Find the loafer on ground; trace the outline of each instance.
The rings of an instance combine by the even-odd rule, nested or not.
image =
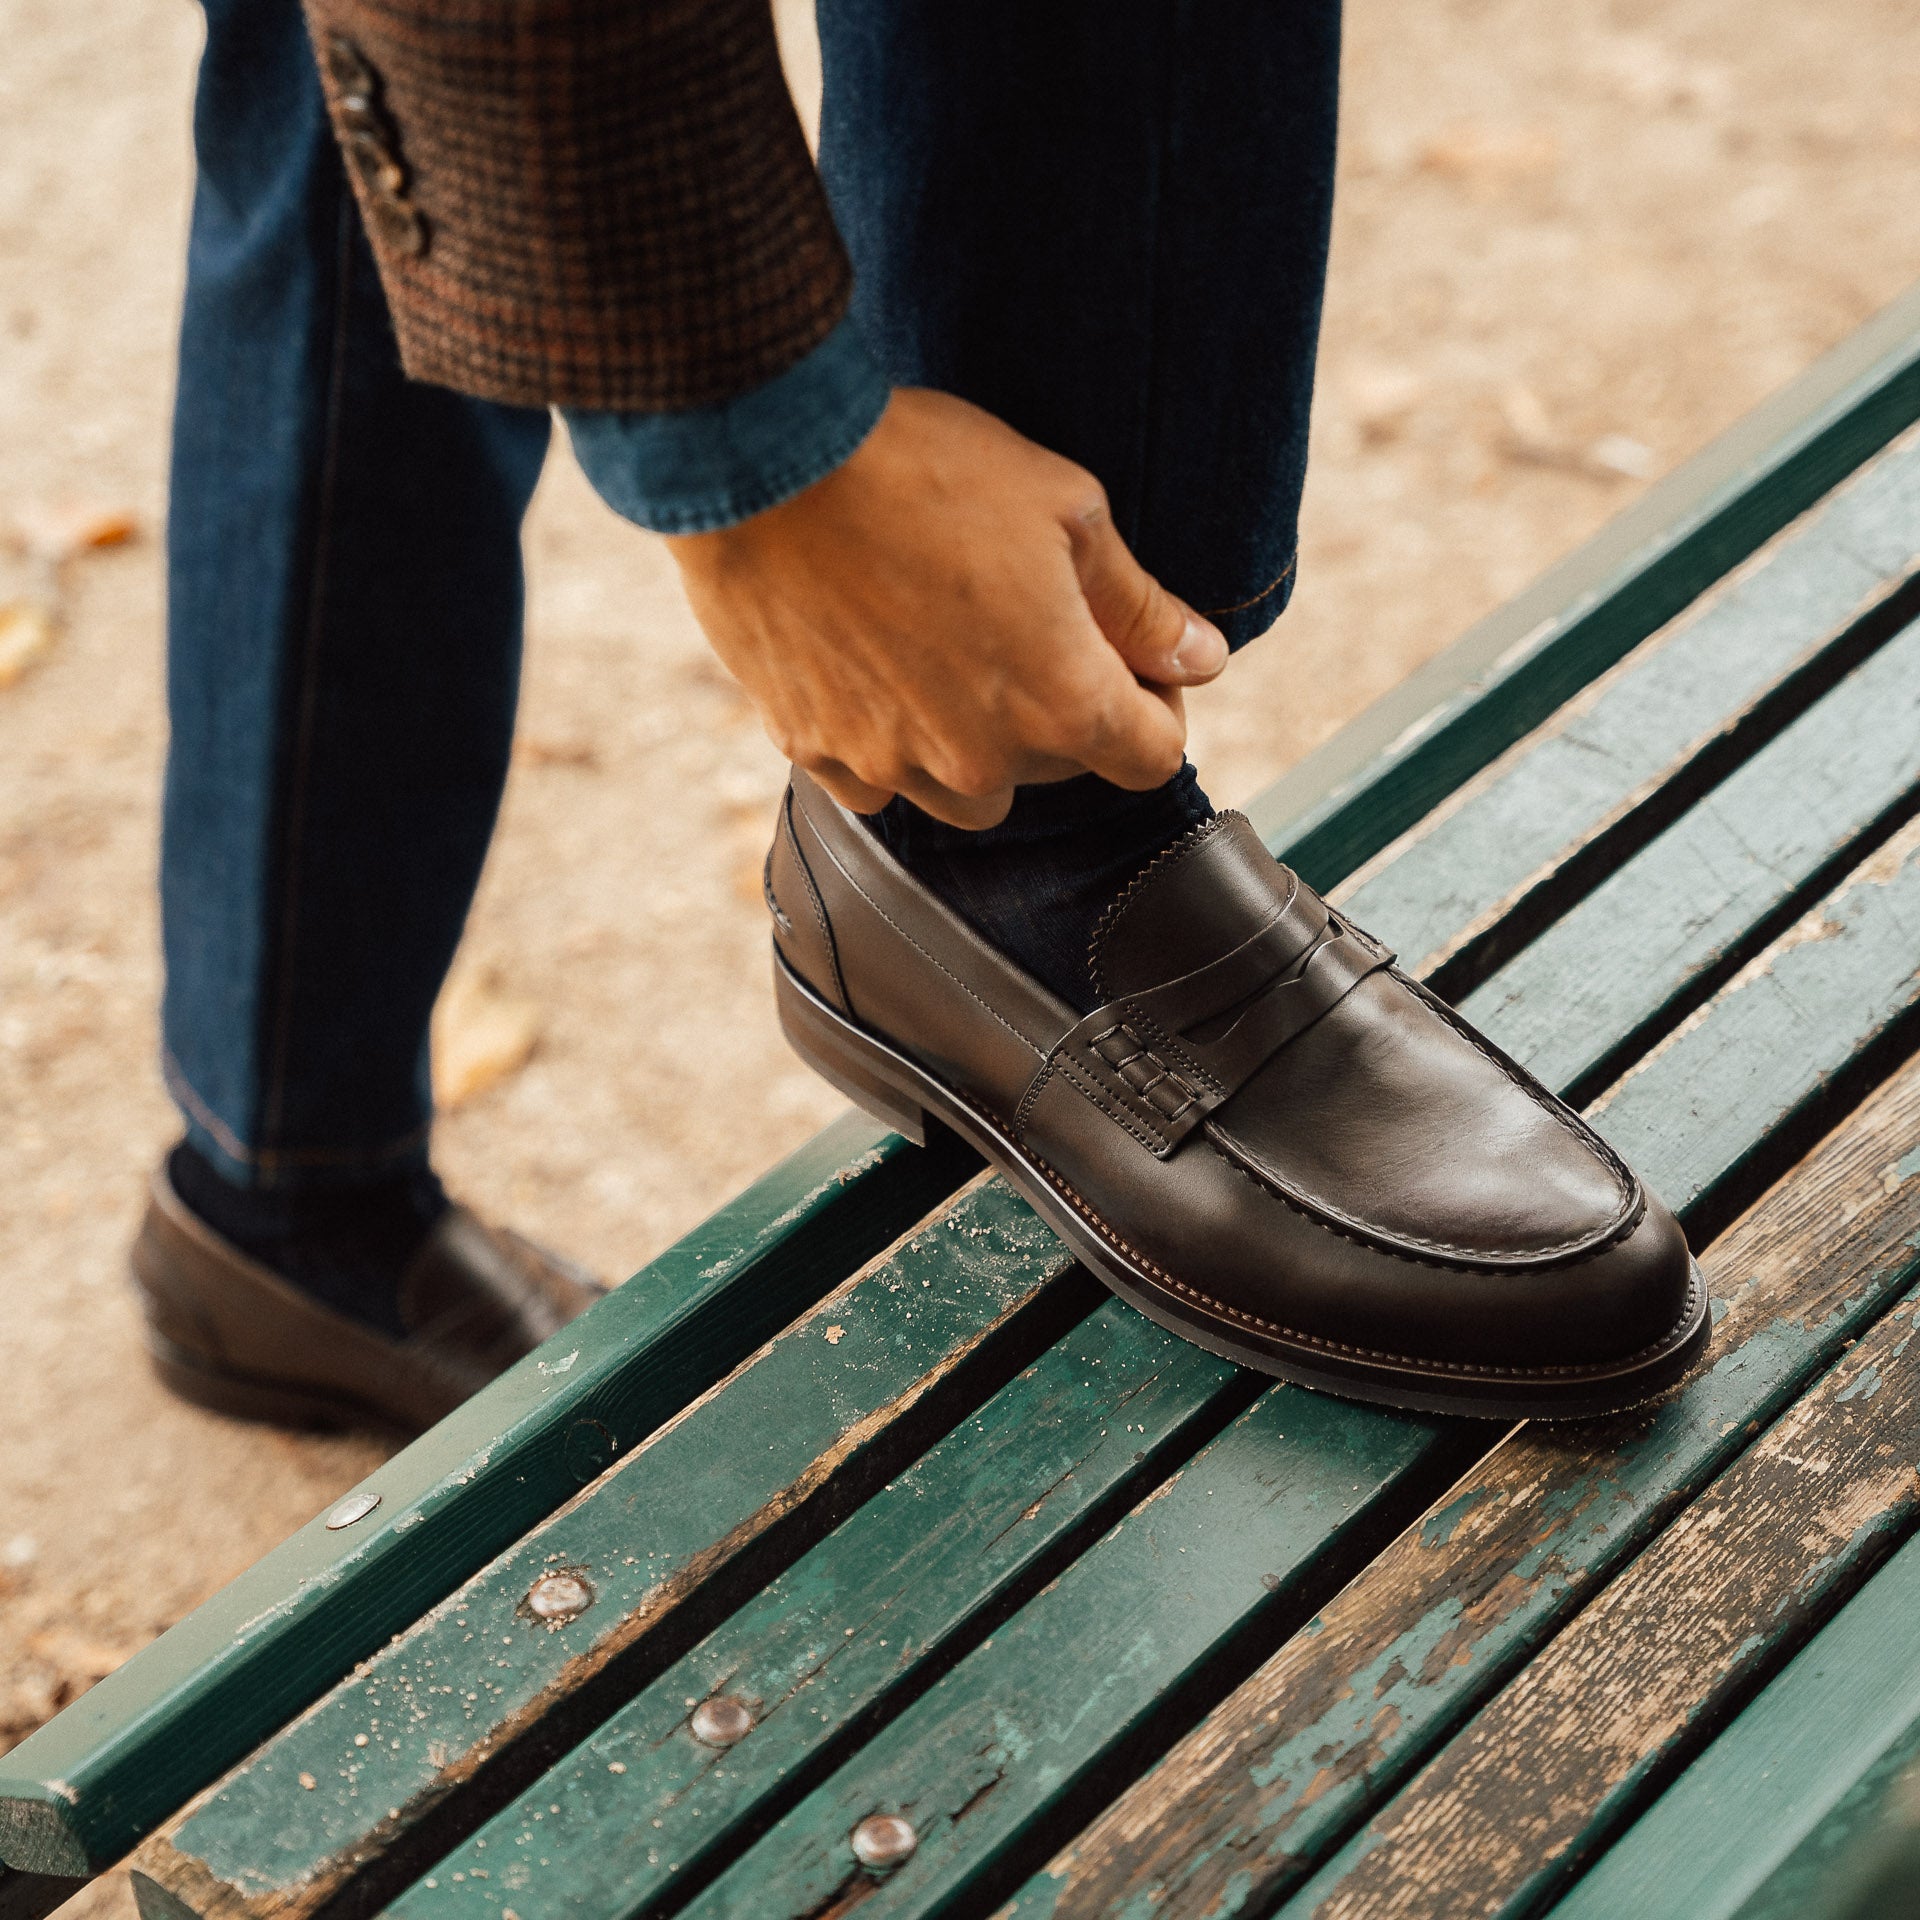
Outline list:
[[[1403,1407],[1505,1418],[1587,1416],[1640,1403],[1684,1375],[1708,1340],[1707,1294],[1674,1218],[1591,1129],[1268,854],[1245,817],[1223,813],[1164,852],[1107,910],[1090,957],[1097,1011],[1083,1018],[977,934],[812,781],[795,774],[767,866],[779,1007],[787,1036],[805,1059],[850,1096],[915,1140],[935,1118],[974,1143],[1108,1286],[1163,1325],[1236,1362],[1303,1384]]]
[[[303,1428],[379,1427],[417,1433],[434,1423],[569,1322],[606,1290],[595,1277],[507,1230],[487,1226],[461,1205],[448,1208],[403,1276],[398,1300],[406,1337],[393,1339],[328,1308],[233,1246],[183,1205],[162,1166],[131,1259],[134,1281],[145,1312],[147,1346],[160,1379],[182,1398],[230,1416]]]

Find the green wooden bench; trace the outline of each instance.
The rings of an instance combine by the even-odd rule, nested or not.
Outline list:
[[[950,1915],[1087,1916],[1769,1915],[1807,1912],[1902,1819],[1920,1741],[1920,1232],[1920,293],[1883,316],[1263,797],[1253,812],[1268,841],[1599,1124],[1684,1216],[1716,1295],[1710,1360],[1663,1405],[1602,1424],[1513,1428],[1395,1415],[1241,1374],[1105,1297],[1013,1195],[950,1140],[919,1151],[850,1115],[0,1761],[0,1917],[28,1920],[129,1853],[148,1918],[494,1920]]]

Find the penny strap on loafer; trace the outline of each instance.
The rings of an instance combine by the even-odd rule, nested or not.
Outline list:
[[[1108,1001],[1081,1020],[1050,1051],[1021,1107],[1023,1121],[1047,1076],[1059,1071],[1099,1106],[1111,1101],[1146,1130],[1146,1142],[1163,1159],[1280,1050],[1339,1004],[1363,979],[1393,963],[1393,952],[1344,920],[1285,868],[1287,886],[1285,900],[1257,932],[1221,956],[1159,984]]]

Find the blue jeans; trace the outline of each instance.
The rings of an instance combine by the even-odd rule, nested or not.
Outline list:
[[[162,851],[165,1073],[196,1146],[239,1183],[290,1190],[354,1184],[425,1159],[429,1119],[427,1023],[476,886],[507,770],[517,690],[523,589],[518,529],[548,447],[549,417],[408,382],[324,111],[297,0],[211,0],[195,117],[197,164],[168,517],[170,747]],[[1120,5],[819,0],[826,87],[820,164],[856,266],[855,315],[890,379],[958,392],[1098,474],[1141,561],[1241,643],[1272,622],[1289,592],[1331,197],[1338,47],[1338,0],[1130,0]]]

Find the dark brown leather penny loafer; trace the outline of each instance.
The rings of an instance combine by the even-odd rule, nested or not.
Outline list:
[[[1496,1417],[1590,1415],[1638,1404],[1686,1373],[1709,1334],[1706,1292],[1676,1221],[1581,1119],[1392,963],[1394,957],[1271,857],[1243,816],[1221,814],[1162,854],[1109,908],[1091,954],[1098,1010],[1083,1019],[972,930],[814,783],[796,773],[767,866],[781,1019],[799,1053],[853,1098],[916,1140],[931,1115],[975,1144],[1109,1287],[1165,1326],[1236,1362],[1315,1387],[1404,1407]]]
[[[199,1219],[176,1195],[163,1167],[153,1182],[149,1206],[130,1261],[145,1314],[147,1344],[158,1375],[180,1397],[229,1416],[306,1428],[381,1427],[416,1433],[433,1424],[570,1321],[606,1291],[592,1275],[456,1205],[444,1214],[402,1279],[400,1305],[406,1337],[389,1338],[321,1304],[236,1248]]]

